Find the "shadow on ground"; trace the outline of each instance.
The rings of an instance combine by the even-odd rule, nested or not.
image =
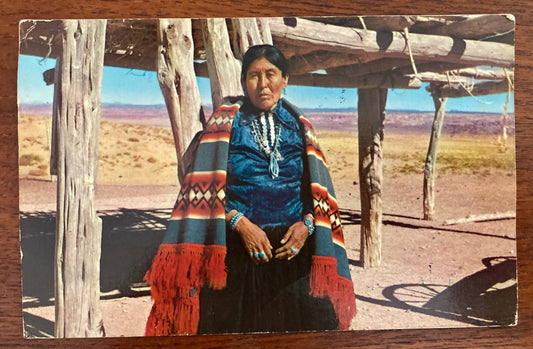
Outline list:
[[[382,291],[386,301],[358,295],[358,300],[379,305],[412,311],[431,316],[439,317],[462,322],[478,326],[504,326],[516,324],[517,304],[516,259],[512,257],[491,257],[482,260],[486,268],[466,277],[458,282],[450,286],[431,284],[402,284],[389,286]]]
[[[23,312],[24,330],[24,338],[54,338],[54,324],[53,322],[38,316],[25,312]]]
[[[420,229],[430,229],[436,231],[453,233],[468,234],[486,237],[490,237],[508,240],[517,240],[513,237],[490,234],[476,231],[456,229],[447,227],[443,227],[437,224],[433,221],[425,221],[420,218],[416,217],[394,214],[383,213],[382,223],[384,226],[388,225],[417,230]],[[360,210],[344,209],[342,208],[339,210],[342,223],[343,226],[352,225],[361,225],[361,214]]]
[[[169,210],[150,210],[120,209],[119,210],[101,211],[97,212],[102,221],[101,289],[103,293],[118,291],[120,296],[147,295],[147,291],[135,292],[135,286],[144,285],[143,280],[144,275],[148,269],[160,243],[163,239],[170,212]],[[29,213],[21,212],[20,218],[22,265],[23,296],[26,300],[24,306],[39,306],[53,304],[50,299],[54,297],[54,265],[55,243],[55,212],[35,212]]]

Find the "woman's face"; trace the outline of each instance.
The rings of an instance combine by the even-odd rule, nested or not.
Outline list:
[[[280,69],[270,62],[265,58],[259,58],[252,62],[247,71],[242,83],[244,91],[247,94],[254,106],[263,110],[270,110],[276,105],[282,93],[283,89],[287,86],[288,76],[283,77]]]

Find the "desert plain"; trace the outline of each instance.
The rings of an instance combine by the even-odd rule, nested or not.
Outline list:
[[[446,117],[437,157],[436,214],[433,221],[423,221],[422,199],[424,162],[428,146],[432,119],[431,113],[394,112],[387,115],[383,144],[384,167],[382,245],[381,266],[364,269],[360,262],[360,208],[356,112],[314,112],[308,115],[318,131],[319,142],[326,155],[339,203],[358,312],[351,325],[350,330],[376,330],[410,328],[446,328],[480,326],[508,326],[518,322],[516,291],[516,223],[514,218],[449,224],[453,220],[480,215],[514,212],[516,205],[514,130],[512,116],[507,122],[507,139],[501,136],[500,115],[452,113]],[[101,306],[106,336],[142,336],[151,304],[149,289],[142,279],[164,234],[167,220],[177,195],[176,156],[168,120],[147,115],[148,111],[131,110],[105,114],[100,127],[99,164],[96,191],[96,206],[103,223],[101,274]],[[53,337],[53,270],[56,188],[55,178],[50,174],[51,117],[26,111],[19,115],[19,175],[24,328],[26,337]]]

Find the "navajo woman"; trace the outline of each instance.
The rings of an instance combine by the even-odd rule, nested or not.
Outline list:
[[[355,312],[355,297],[350,277],[336,200],[324,157],[318,146],[312,127],[299,110],[280,96],[288,81],[287,61],[281,52],[270,44],[251,47],[244,56],[241,77],[245,97],[217,109],[203,132],[194,161],[182,185],[165,238],[158,251],[148,277],[154,302],[145,333],[152,335],[348,329]]]

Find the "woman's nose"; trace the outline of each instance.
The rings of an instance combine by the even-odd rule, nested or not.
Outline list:
[[[261,75],[259,79],[259,86],[262,87],[266,87],[267,85],[267,80],[266,75]]]

